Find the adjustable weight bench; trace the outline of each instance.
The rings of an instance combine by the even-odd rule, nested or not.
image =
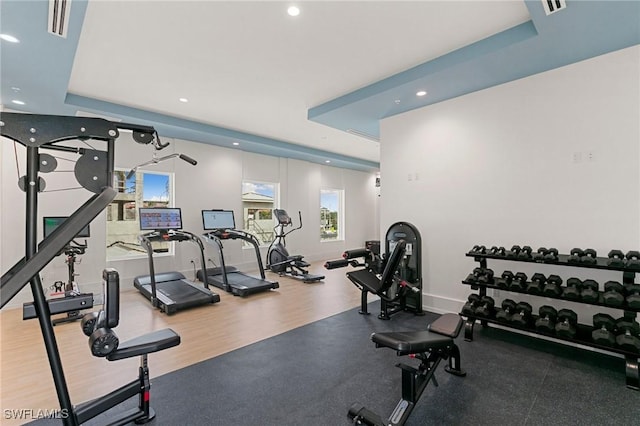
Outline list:
[[[348,415],[354,424],[378,426],[404,425],[415,405],[429,382],[433,380],[434,385],[438,386],[434,373],[441,360],[449,358],[449,363],[444,370],[459,377],[467,374],[460,368],[460,352],[454,341],[462,328],[463,322],[458,314],[444,314],[428,326],[428,331],[387,332],[371,334],[371,338],[378,348],[385,347],[395,350],[398,356],[408,355],[421,361],[420,366],[416,368],[400,363],[396,365],[402,370],[402,397],[391,414],[388,420],[384,421],[381,417],[357,403],[351,406]]]

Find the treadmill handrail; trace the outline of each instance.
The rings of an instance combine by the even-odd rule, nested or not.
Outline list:
[[[233,229],[226,229],[222,230],[211,231],[207,233],[203,234],[205,241],[209,241],[209,239],[216,241],[220,253],[220,257],[225,277],[224,278],[226,286],[226,271],[224,262],[224,258],[222,254],[222,244],[217,234],[228,234],[231,239],[239,239],[248,242],[253,246],[256,256],[259,269],[260,275],[263,280],[266,280],[266,277],[262,260],[259,248],[259,243],[257,239],[254,235],[241,230]]]

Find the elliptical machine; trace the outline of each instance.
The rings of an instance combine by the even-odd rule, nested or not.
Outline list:
[[[302,255],[289,255],[286,245],[285,237],[292,232],[302,228],[302,223],[301,214],[299,211],[299,226],[285,232],[285,227],[289,226],[293,226],[292,220],[285,210],[281,209],[274,209],[274,214],[278,223],[274,228],[275,236],[267,251],[267,268],[281,276],[285,275],[302,281],[305,283],[312,283],[325,279],[324,275],[319,275],[309,274],[307,268],[311,265],[304,260]]]

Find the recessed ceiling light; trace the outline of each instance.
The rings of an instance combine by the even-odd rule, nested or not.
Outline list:
[[[325,163],[331,163],[331,161],[329,160],[325,160]]]
[[[25,102],[18,100],[12,100],[12,103],[19,105],[25,105]]]
[[[426,95],[427,93],[427,92],[423,90],[416,92],[416,96],[417,96],[421,97]]]
[[[299,15],[300,14],[300,10],[298,7],[294,6],[290,6],[287,10],[287,12],[289,15],[294,17]]]
[[[0,34],[0,39],[10,42],[14,43],[18,43],[20,41],[17,38],[8,34],[6,34],[2,33],[4,34]]]
[[[400,104],[401,103],[400,99],[396,99],[394,102],[396,103],[394,104]]]
[[[179,98],[179,101],[183,103],[185,103],[189,102],[187,98]]]
[[[16,93],[20,92],[21,89],[19,87],[13,86],[15,87],[11,87],[11,90]]]
[[[239,142],[233,142],[232,144],[235,146],[239,146]]]

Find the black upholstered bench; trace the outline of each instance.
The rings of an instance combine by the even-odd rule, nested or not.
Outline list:
[[[406,421],[428,383],[432,380],[437,387],[434,373],[441,360],[449,358],[449,365],[444,368],[446,372],[459,376],[467,375],[460,367],[460,352],[454,340],[459,334],[464,323],[458,314],[444,314],[429,325],[427,331],[386,332],[372,334],[371,338],[377,347],[385,347],[395,350],[398,356],[409,355],[421,361],[420,367],[416,368],[400,363],[396,365],[402,370],[402,397],[386,422],[378,415],[359,404],[354,404],[350,409],[348,415],[355,424],[360,424],[380,426],[395,425],[403,425]]]

